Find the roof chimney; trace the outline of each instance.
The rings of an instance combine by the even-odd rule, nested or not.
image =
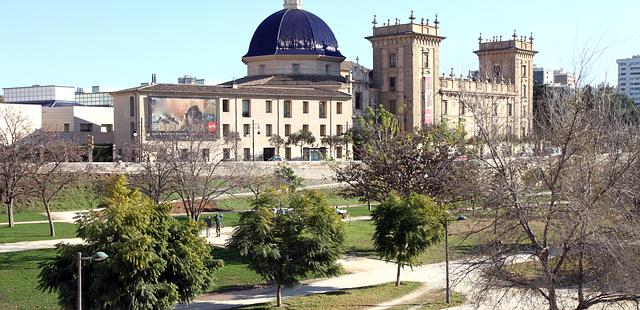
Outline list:
[[[151,84],[154,85],[152,84],[157,84],[156,74],[154,74],[156,73],[152,74],[152,79]]]
[[[284,8],[287,9],[302,9],[302,0],[285,0],[284,3]]]
[[[92,86],[92,93],[99,93],[100,91],[100,87],[98,86]]]

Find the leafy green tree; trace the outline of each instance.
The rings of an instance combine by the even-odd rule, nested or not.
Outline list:
[[[287,140],[287,144],[299,146],[301,151],[301,160],[304,160],[304,146],[306,145],[310,145],[314,143],[315,143],[316,139],[311,132],[303,130],[299,131],[291,134]]]
[[[310,273],[323,277],[330,277],[339,274],[341,268],[337,261],[341,253],[340,247],[344,239],[343,226],[339,218],[328,204],[321,193],[310,191],[291,194],[284,200],[283,207],[289,211],[273,213],[272,208],[279,207],[283,200],[277,201],[282,196],[277,196],[272,193],[260,196],[253,206],[253,212],[243,213],[230,242],[229,247],[240,255],[249,259],[249,267],[258,273],[268,282],[276,285],[276,305],[281,306],[281,291],[283,287],[290,288],[296,287],[305,276]]]
[[[290,166],[281,165],[276,169],[274,173],[279,182],[286,184],[290,192],[294,192],[299,189],[302,185],[303,179],[295,174],[295,172]]]
[[[214,272],[223,264],[211,256],[212,249],[203,238],[199,237],[200,225],[193,221],[179,221],[171,217],[171,206],[155,204],[136,190],[128,190],[126,177],[118,176],[109,187],[105,210],[91,213],[78,222],[78,235],[86,244],[76,245],[61,244],[57,246],[57,258],[43,264],[39,279],[39,288],[44,291],[57,292],[60,306],[66,309],[75,309],[76,297],[76,261],[78,251],[87,256],[102,250],[110,257],[103,262],[87,263],[83,266],[83,306],[89,309],[172,309],[177,302],[190,302],[202,292],[212,287]]]
[[[270,145],[276,148],[276,154],[279,155],[280,155],[280,151],[281,147],[285,145],[286,143],[285,139],[276,134],[275,134],[271,136],[268,141],[269,141]]]
[[[439,241],[442,236],[443,228],[442,221],[444,217],[444,213],[431,198],[413,193],[402,199],[395,194],[389,195],[387,199],[371,213],[375,224],[375,230],[373,238],[375,248],[381,258],[388,262],[395,261],[397,265],[396,287],[400,285],[400,273],[403,266],[413,267],[416,262],[416,258],[421,254],[431,245]]]

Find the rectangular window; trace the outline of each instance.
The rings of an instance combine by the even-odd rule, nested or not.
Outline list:
[[[210,160],[210,150],[208,149],[202,149],[201,152],[202,160],[206,162],[209,162]]]
[[[249,148],[244,148],[243,151],[244,156],[243,157],[245,161],[247,161],[251,160],[251,149]]]
[[[284,117],[287,118],[291,118],[292,116],[292,102],[290,101],[284,101]]]
[[[111,124],[101,124],[101,132],[104,133],[111,133],[113,130],[113,125]]]
[[[246,137],[250,135],[250,125],[248,124],[244,124],[243,127],[243,135]]]
[[[267,137],[271,137],[272,135],[272,124],[266,124],[265,133]]]
[[[449,114],[448,113],[448,101],[446,100],[442,100],[442,113],[445,115]]]
[[[397,64],[397,55],[394,53],[390,53],[389,56],[389,67],[391,68],[395,68]]]
[[[343,158],[343,148],[341,147],[336,147],[336,158],[339,159]]]
[[[70,124],[68,123],[66,123],[62,126],[64,127],[63,131],[66,132],[70,132]]]
[[[290,136],[291,130],[291,125],[287,124],[285,126],[285,135],[286,137]]]
[[[320,125],[320,135],[321,137],[325,137],[326,135],[326,125]]]
[[[396,90],[396,78],[394,77],[390,77],[389,80],[389,91],[391,92],[395,92]]]
[[[460,116],[464,116],[466,112],[466,107],[464,103],[462,101],[460,104]]]
[[[286,147],[285,150],[285,159],[287,160],[291,160],[291,147]]]
[[[329,75],[330,73],[330,65],[325,65],[325,75]]]
[[[342,114],[342,102],[336,102],[336,114]]]
[[[508,116],[510,116],[510,118],[513,114],[512,104],[510,103],[507,104],[508,110]]]
[[[292,64],[292,72],[294,75],[298,75],[302,73],[301,72],[300,64]]]
[[[429,52],[423,52],[423,68],[429,68]]]
[[[342,135],[343,133],[343,126],[341,125],[336,125],[336,135]]]
[[[92,124],[88,124],[84,123],[82,124],[80,124],[80,132],[91,132],[93,131],[92,128],[93,127]]]
[[[262,65],[259,65],[259,73],[260,75],[264,75],[266,71],[266,66],[264,64],[260,64]]]
[[[135,117],[135,101],[134,97],[131,97],[130,100],[130,106],[129,104],[130,110],[130,117]]]
[[[265,100],[265,112],[268,113],[272,113],[272,102],[271,100],[267,100],[266,102]]]
[[[501,66],[499,65],[494,65],[494,78],[499,79],[497,78],[501,78],[502,74],[501,70]]]
[[[397,105],[396,100],[390,100],[389,103],[389,112],[395,114],[397,111]]]
[[[226,161],[230,160],[231,156],[231,152],[230,148],[223,148],[223,160],[227,160]]]
[[[303,112],[304,114],[308,114],[309,112],[309,102],[307,101],[303,101]]]
[[[327,106],[326,102],[320,102],[319,105],[319,118],[323,118],[322,119],[326,118],[327,110]]]
[[[364,109],[363,108],[362,103],[362,93],[360,92],[356,92],[355,95],[355,109],[360,110]]]
[[[528,86],[524,85],[522,87],[522,95],[523,97],[527,97],[527,87]]]
[[[302,127],[303,132],[309,132],[309,125],[307,124],[303,124],[303,129]]]
[[[522,77],[526,77],[528,72],[527,71],[527,65],[525,64],[524,63],[521,67],[522,73]]]
[[[245,117],[251,117],[251,101],[249,100],[243,100],[242,103],[242,116]]]
[[[225,137],[229,135],[230,131],[230,125],[228,124],[223,124],[223,129],[222,134],[223,132],[223,137]]]
[[[222,102],[222,106],[223,112],[229,112],[229,99],[223,99]]]

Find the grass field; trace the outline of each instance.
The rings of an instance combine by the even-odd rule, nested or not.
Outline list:
[[[364,309],[389,301],[399,298],[414,291],[420,287],[422,283],[412,282],[402,282],[401,287],[395,287],[394,283],[390,283],[379,285],[338,291],[334,292],[287,298],[283,301],[283,305],[281,309]],[[274,303],[269,303],[237,308],[238,309],[279,309],[274,307]]]
[[[37,289],[37,278],[40,271],[39,264],[45,260],[53,258],[56,254],[55,250],[51,249],[49,250],[41,250],[10,253],[0,253],[0,295],[0,309],[60,309],[57,305],[57,298],[56,294],[42,292]]]
[[[213,251],[214,258],[224,260],[224,267],[217,271],[216,274],[215,286],[212,292],[218,292],[241,289],[251,288],[264,282],[261,276],[248,268],[248,264],[247,260],[224,248],[215,248]]]
[[[28,213],[14,213],[14,221],[18,222],[33,221],[46,221],[47,219],[46,215],[39,213],[35,212],[32,212]],[[0,215],[0,223],[7,223],[8,221],[8,215],[5,213],[1,214]]]
[[[42,224],[21,224],[11,228],[5,226],[0,228],[0,243],[9,243],[25,241],[50,240],[54,239],[75,238],[76,236],[76,225],[69,223],[54,223],[56,234],[55,238],[49,237],[49,226],[46,222]]]

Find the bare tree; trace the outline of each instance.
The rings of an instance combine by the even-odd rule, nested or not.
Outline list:
[[[228,193],[237,187],[239,170],[235,169],[223,169],[224,158],[220,149],[221,143],[196,130],[188,130],[171,136],[172,151],[167,153],[167,159],[172,165],[172,171],[174,183],[174,191],[179,196],[186,213],[192,219],[197,221],[207,206],[213,204],[216,198]]]
[[[4,200],[8,215],[9,227],[15,227],[13,212],[14,210],[14,204],[17,198],[25,194],[27,190],[25,183],[29,172],[29,165],[27,159],[25,150],[31,147],[31,143],[28,138],[34,130],[30,121],[22,112],[12,107],[3,107],[0,116],[0,184],[1,196]]]
[[[235,131],[229,133],[224,136],[224,140],[225,144],[232,146],[234,154],[234,161],[238,161],[239,159],[238,155],[239,151],[239,142],[241,141],[241,137],[239,133]]]
[[[56,135],[44,133],[40,133],[31,141],[35,143],[28,150],[28,162],[29,172],[27,175],[30,194],[36,196],[44,208],[49,222],[50,232],[50,236],[55,236],[55,229],[51,213],[51,203],[53,199],[59,195],[61,191],[78,179],[79,172],[70,173],[62,171],[63,163],[80,160],[84,151],[81,147],[60,139]]]
[[[475,260],[471,267],[485,270],[482,285],[486,293],[490,287],[510,288],[521,293],[529,292],[541,296],[552,310],[559,309],[562,301],[559,291],[562,287],[575,302],[575,309],[586,309],[601,303],[632,301],[640,299],[640,274],[628,270],[639,270],[640,240],[638,205],[640,194],[637,181],[640,166],[639,121],[633,107],[621,106],[618,97],[606,92],[587,92],[580,88],[574,91],[558,90],[549,92],[538,101],[538,110],[536,131],[528,136],[518,138],[507,133],[511,120],[497,118],[492,109],[503,102],[496,98],[479,93],[460,94],[458,100],[473,112],[479,142],[488,152],[477,160],[483,163],[475,189],[482,201],[482,214],[494,214],[493,220],[481,221],[475,232],[495,231],[481,248],[484,258]],[[508,264],[509,260],[519,253],[531,258],[520,264]],[[514,150],[524,150],[516,157]]]
[[[176,152],[171,144],[163,140],[159,140],[152,143],[147,143],[134,147],[142,152],[140,163],[141,171],[132,176],[132,185],[136,186],[142,192],[152,199],[157,204],[164,203],[174,192],[174,170],[175,166],[172,160],[176,155],[171,153]]]

